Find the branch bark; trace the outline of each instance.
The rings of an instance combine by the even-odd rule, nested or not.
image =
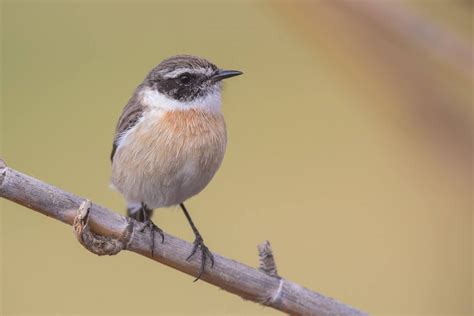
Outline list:
[[[260,247],[261,269],[257,270],[241,263],[224,257],[214,253],[215,263],[214,268],[207,268],[201,279],[248,300],[262,304],[293,315],[313,315],[318,316],[341,315],[368,315],[333,299],[314,292],[288,280],[279,277],[276,273],[276,268],[269,244],[265,244]],[[151,256],[151,237],[148,231],[140,231],[139,224],[97,204],[91,203],[88,215],[88,224],[92,232],[97,235],[119,240],[127,235],[126,249],[139,254],[193,276],[197,275],[200,263],[199,256],[195,256],[188,261],[185,260],[192,249],[192,244],[165,233],[165,242],[157,247],[154,252],[154,257]],[[10,168],[0,158],[0,196],[70,225],[77,222],[78,210],[84,199],[48,184]]]

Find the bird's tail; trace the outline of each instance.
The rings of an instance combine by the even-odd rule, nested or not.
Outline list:
[[[127,216],[128,216],[140,222],[144,222],[149,219],[150,219],[153,213],[153,210],[148,208],[143,205],[139,203],[129,203],[127,206]]]

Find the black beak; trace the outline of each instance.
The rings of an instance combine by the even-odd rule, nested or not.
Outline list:
[[[220,70],[210,78],[216,82],[224,79],[236,76],[243,74],[241,71],[233,70]]]

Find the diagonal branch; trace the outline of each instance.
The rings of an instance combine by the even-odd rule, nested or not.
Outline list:
[[[315,315],[319,316],[340,315],[368,315],[331,298],[326,297],[276,275],[276,270],[270,245],[264,245],[260,248],[262,257],[270,258],[270,265],[274,268],[257,270],[239,262],[214,254],[215,264],[212,269],[207,269],[203,275],[202,280],[249,300],[262,304],[293,315]],[[165,242],[159,245],[152,259],[150,246],[151,242],[149,233],[140,231],[135,222],[99,205],[92,203],[88,215],[88,225],[94,234],[106,238],[121,239],[127,235],[126,249],[167,265],[187,274],[196,276],[200,266],[199,258],[186,259],[192,248],[192,244],[165,233]],[[7,167],[0,158],[0,196],[70,225],[77,224],[78,210],[84,199]]]

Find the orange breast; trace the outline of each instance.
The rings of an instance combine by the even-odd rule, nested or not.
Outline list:
[[[119,147],[114,158],[112,182],[117,189],[124,194],[128,201],[139,202],[148,202],[151,208],[176,204],[200,192],[210,181],[222,162],[226,145],[226,133],[225,124],[222,114],[195,110],[186,111],[150,112],[145,114],[144,118],[127,136]]]

